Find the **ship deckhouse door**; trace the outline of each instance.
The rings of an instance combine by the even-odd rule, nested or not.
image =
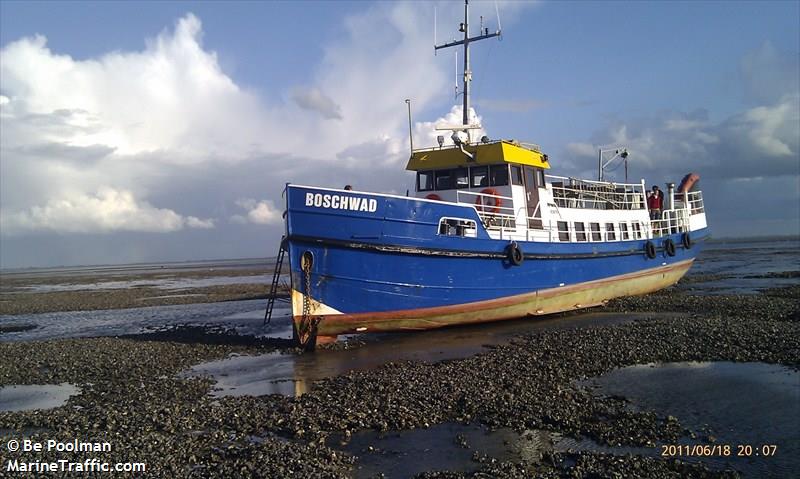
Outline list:
[[[543,227],[541,219],[541,208],[537,208],[539,201],[538,187],[543,185],[539,185],[537,181],[538,175],[534,168],[526,166],[524,169],[524,182],[527,206],[528,228],[535,228],[542,229]]]

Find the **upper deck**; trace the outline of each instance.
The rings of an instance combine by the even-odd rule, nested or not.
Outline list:
[[[701,192],[671,192],[658,218],[652,218],[647,207],[647,189],[643,180],[639,183],[619,183],[585,180],[544,174],[550,167],[549,158],[535,145],[503,140],[485,141],[477,144],[464,143],[436,148],[413,150],[406,169],[417,172],[414,196],[441,202],[474,207],[491,238],[524,241],[564,242],[623,241],[657,237],[668,233],[692,231],[706,226]],[[456,230],[466,234],[475,229],[466,219],[453,217],[443,220],[448,225],[465,226]]]

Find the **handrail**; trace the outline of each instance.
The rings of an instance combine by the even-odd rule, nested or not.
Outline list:
[[[568,180],[572,182],[579,183],[584,183],[600,185],[616,187],[625,186],[637,187],[641,187],[641,183],[618,183],[603,181],[581,179],[572,177],[566,177],[548,174],[546,174],[545,177],[559,180]]]

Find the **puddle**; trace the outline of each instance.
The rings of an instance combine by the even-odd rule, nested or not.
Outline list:
[[[432,362],[468,357],[486,350],[487,347],[504,344],[523,335],[541,331],[603,326],[653,318],[675,318],[675,314],[583,313],[551,318],[525,319],[412,333],[375,334],[357,336],[364,343],[352,349],[334,350],[319,350],[312,354],[291,354],[273,353],[255,356],[233,356],[226,359],[200,364],[181,374],[182,377],[203,375],[210,376],[217,381],[215,396],[284,394],[294,396],[310,391],[314,381],[343,374],[352,370],[374,369],[390,362],[406,360]],[[270,336],[291,339],[292,333],[289,317],[273,320],[270,326],[275,328]],[[230,315],[229,320],[237,320],[240,316]]]
[[[444,423],[430,428],[384,433],[370,431],[354,434],[345,443],[339,434],[329,440],[329,447],[337,448],[358,457],[353,473],[355,478],[370,478],[378,476],[389,478],[408,478],[424,472],[445,470],[472,473],[481,467],[475,459],[483,455],[500,460],[533,464],[541,461],[542,452],[554,450],[553,442],[558,440],[558,436],[545,431],[529,431],[519,434],[509,429],[489,431],[480,426],[454,423]]]
[[[79,389],[75,386],[67,383],[63,383],[58,385],[13,385],[0,388],[0,411],[10,411],[10,412],[40,409],[50,409],[64,405],[70,397],[79,393]]]
[[[80,311],[0,316],[0,342],[11,341],[28,341],[85,337],[132,335],[179,325],[221,327],[232,330],[238,334],[259,337],[291,337],[288,304],[276,303],[273,321],[268,325],[263,325],[265,300],[247,300],[210,303],[146,307],[112,310]],[[3,331],[8,325],[26,325],[25,329],[15,328]]]
[[[212,376],[216,382],[212,395],[216,397],[249,395],[254,396],[260,396],[272,394],[279,394],[291,396],[299,396],[307,391],[307,380],[305,375],[297,375],[295,372],[296,362],[288,359],[289,355],[278,353],[272,353],[258,356],[234,355],[226,359],[204,363],[180,374],[179,377],[206,376]]]
[[[70,283],[36,284],[18,287],[19,291],[34,292],[59,292],[93,290],[106,290],[136,288],[152,288],[168,290],[175,290],[216,286],[247,284],[260,284],[269,285],[272,279],[272,273],[268,274],[261,274],[237,276],[213,276],[202,278],[183,278],[177,277],[122,280],[105,280],[88,283]],[[288,275],[282,275],[282,279],[288,283]]]
[[[731,456],[714,456],[705,458],[681,457],[686,461],[702,462],[716,469],[731,467],[740,471],[747,477],[790,477],[800,468],[800,372],[782,366],[760,363],[704,362],[674,363],[639,365],[616,370],[597,378],[582,383],[596,387],[596,394],[622,396],[630,400],[632,407],[654,411],[662,416],[672,415],[679,419],[682,425],[698,433],[698,440],[683,439],[682,444],[698,444],[710,434],[716,440],[710,444],[731,445]],[[573,444],[574,449],[597,450],[589,441],[583,441]],[[623,453],[631,451],[612,448],[604,448],[602,452]]]

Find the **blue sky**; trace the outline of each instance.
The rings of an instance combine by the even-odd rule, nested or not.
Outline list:
[[[453,113],[454,53],[445,51],[433,56],[433,11],[437,10],[439,42],[454,37],[463,6],[457,2],[0,2],[0,267],[269,256],[281,234],[280,189],[286,181],[335,187],[350,182],[366,190],[402,192],[412,184],[403,167],[407,154],[405,97],[414,100],[415,144],[432,141],[431,123]],[[473,49],[473,104],[488,135],[537,142],[551,155],[555,173],[593,176],[598,146],[622,144],[630,149],[631,176],[653,182],[678,181],[687,171],[699,171],[715,236],[798,234],[800,211],[800,100],[798,72],[800,3],[796,2],[498,2],[504,38],[481,42]],[[495,28],[494,2],[473,2],[473,26],[482,13],[489,28]]]

